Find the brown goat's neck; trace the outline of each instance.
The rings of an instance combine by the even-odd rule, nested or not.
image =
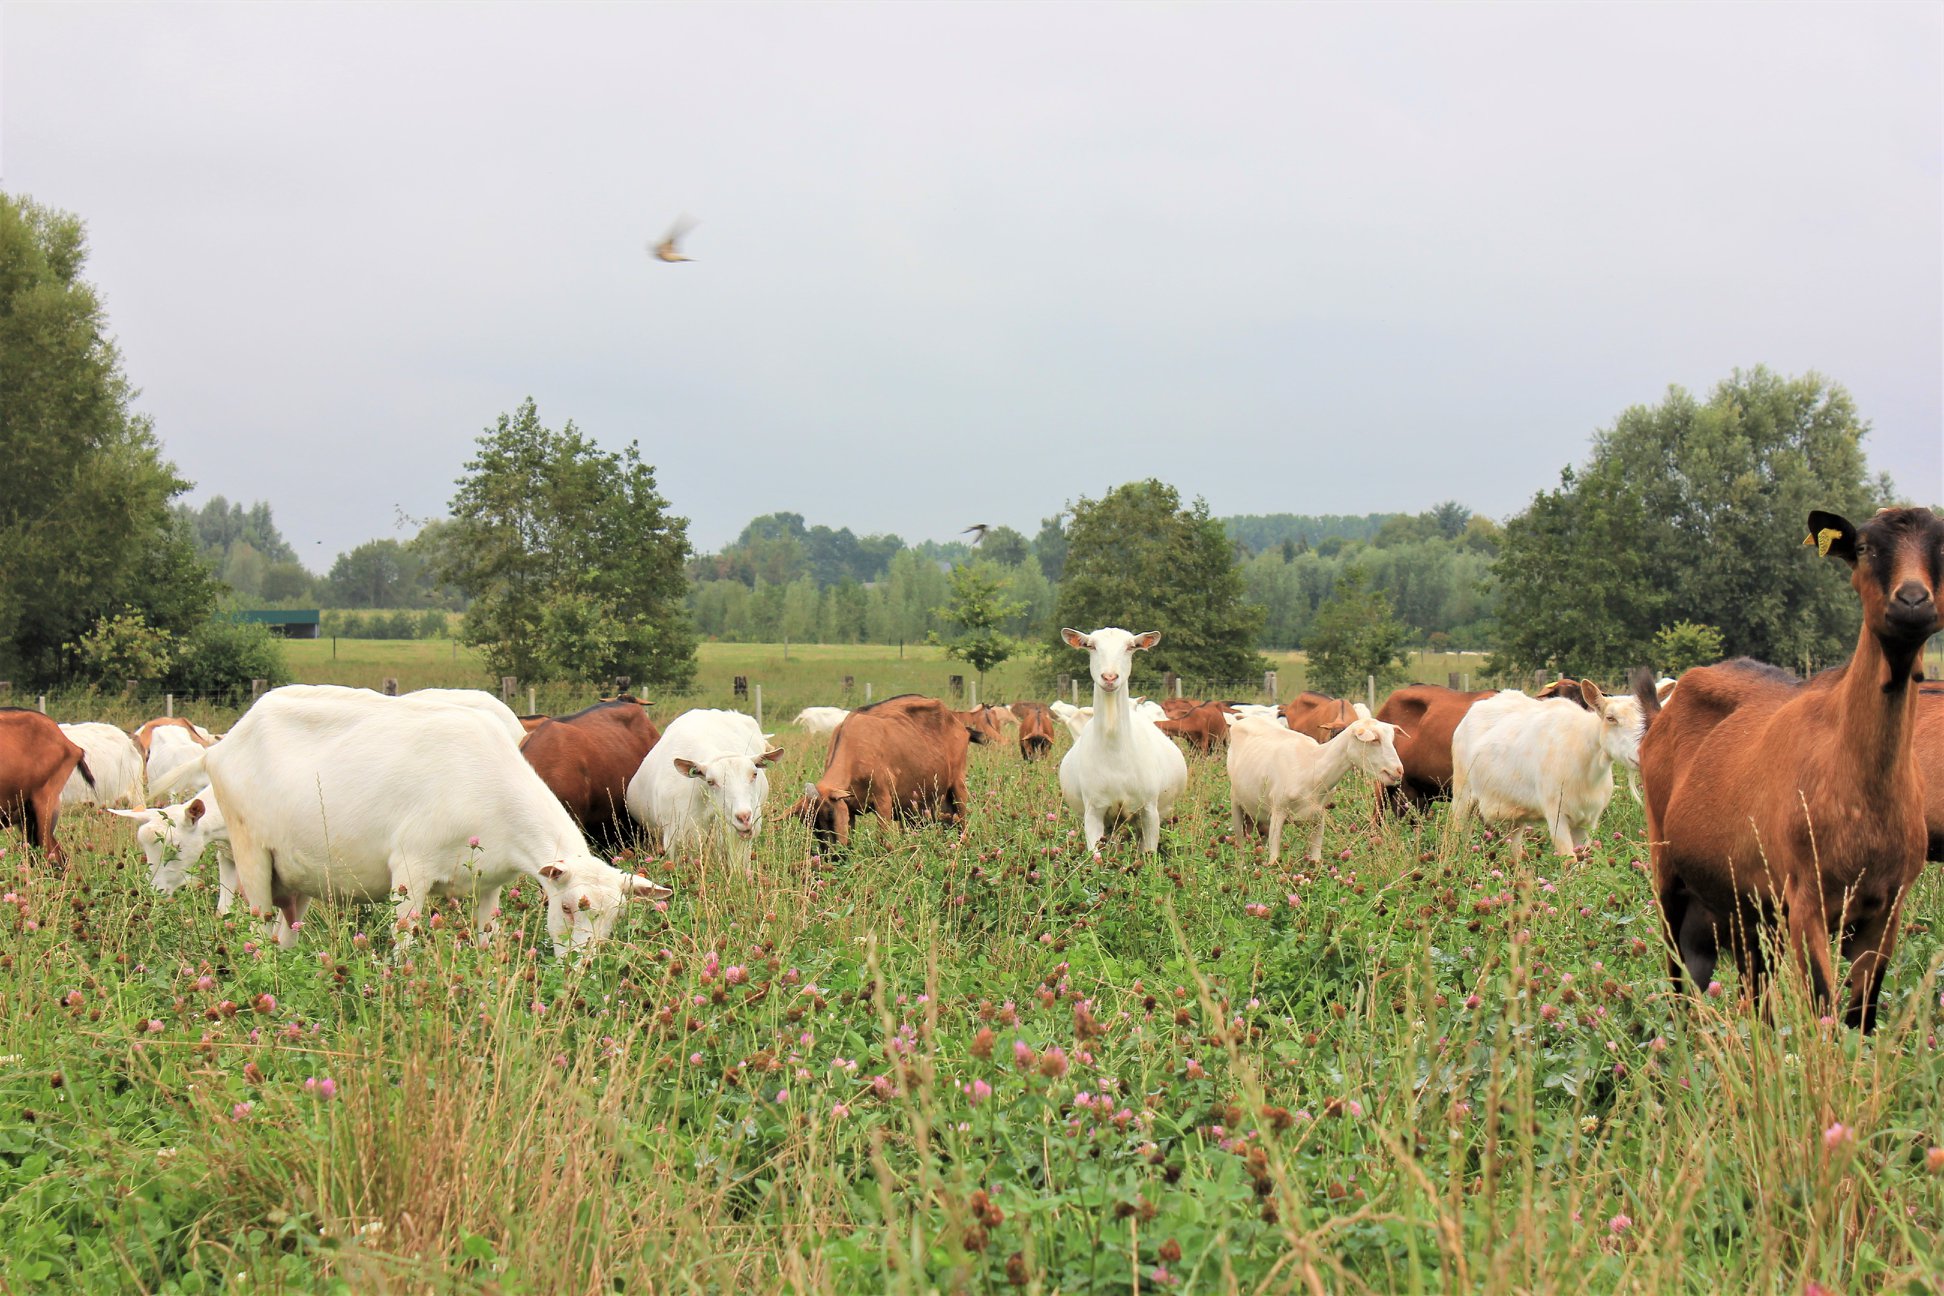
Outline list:
[[[1910,682],[1913,653],[1890,654],[1866,625],[1860,632],[1858,642],[1839,689],[1839,742],[1842,753],[1865,778],[1888,778],[1900,763],[1914,761],[1910,740],[1917,695]]]

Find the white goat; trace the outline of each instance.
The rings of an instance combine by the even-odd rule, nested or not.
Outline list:
[[[1403,768],[1394,745],[1397,726],[1373,719],[1365,704],[1356,703],[1356,720],[1324,744],[1279,723],[1255,717],[1231,718],[1227,766],[1231,783],[1231,825],[1236,835],[1263,830],[1265,818],[1270,865],[1278,860],[1281,834],[1286,820],[1314,821],[1306,857],[1314,862],[1322,858],[1327,793],[1354,768],[1362,771],[1381,787],[1395,786],[1402,781]]]
[[[94,781],[91,785],[82,779],[78,767],[63,787],[60,800],[63,807],[79,804],[98,804],[106,807],[142,805],[144,798],[144,760],[142,750],[131,736],[114,725],[98,722],[60,724],[62,731],[86,752],[86,763]]]
[[[1511,826],[1515,858],[1523,857],[1526,829],[1538,823],[1548,827],[1557,853],[1570,858],[1590,843],[1593,830],[1612,797],[1616,762],[1636,771],[1643,726],[1639,701],[1630,697],[1608,697],[1590,680],[1578,684],[1585,708],[1561,699],[1540,700],[1509,689],[1470,707],[1453,735],[1453,820],[1460,823],[1474,811],[1489,823]]]
[[[796,717],[794,723],[808,734],[822,734],[834,731],[850,713],[846,708],[818,706],[803,708]]]
[[[226,821],[212,789],[207,786],[183,804],[111,812],[137,822],[136,839],[150,867],[150,883],[163,894],[174,893],[188,880],[189,872],[208,848],[215,848],[218,867],[218,915],[229,912],[236,894],[236,869]]]
[[[1076,739],[1092,719],[1095,710],[1092,706],[1081,708],[1064,701],[1056,701],[1050,704],[1049,711],[1068,729],[1070,736]]]
[[[1161,819],[1170,813],[1187,780],[1186,760],[1175,743],[1134,710],[1125,686],[1134,651],[1152,648],[1160,639],[1158,631],[1137,635],[1114,626],[1086,634],[1064,627],[1062,637],[1069,646],[1087,651],[1094,685],[1093,721],[1077,731],[1074,745],[1060,762],[1059,781],[1066,804],[1082,817],[1088,846],[1096,855],[1109,825],[1140,818],[1142,852],[1156,852]]]

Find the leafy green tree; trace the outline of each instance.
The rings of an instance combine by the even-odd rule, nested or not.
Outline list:
[[[102,619],[132,608],[150,626],[173,636],[190,630],[216,599],[216,582],[171,514],[170,500],[188,487],[163,457],[149,422],[129,409],[132,392],[95,289],[80,276],[86,255],[83,227],[76,217],[0,193],[0,465],[0,677],[28,684],[62,679],[73,664],[62,645],[78,643]]]
[[[168,669],[173,654],[171,638],[167,632],[149,624],[141,612],[133,609],[99,618],[94,627],[74,643],[63,646],[72,651],[78,666],[78,673],[91,684],[116,686],[127,680],[150,681],[160,679]]]
[[[1380,689],[1392,686],[1405,678],[1401,654],[1409,637],[1406,629],[1394,619],[1390,605],[1382,592],[1370,588],[1368,576],[1360,566],[1350,566],[1341,574],[1334,594],[1319,607],[1312,630],[1304,644],[1308,659],[1308,687],[1338,696],[1360,696],[1369,676],[1375,676]]]
[[[1032,551],[1026,537],[1014,528],[1002,525],[994,525],[986,532],[978,547],[978,553],[983,558],[1004,567],[1017,567],[1026,560]]]
[[[1017,649],[1013,639],[1002,631],[1005,623],[1027,608],[1027,602],[1009,596],[1010,579],[993,562],[981,559],[956,567],[950,574],[951,599],[947,605],[936,610],[939,617],[957,626],[958,632],[949,636],[934,634],[933,639],[945,645],[947,657],[967,662],[979,673],[981,684],[987,671],[1009,659]]]
[[[1676,387],[1655,407],[1632,407],[1596,436],[1586,465],[1563,472],[1559,489],[1537,495],[1527,511],[1507,523],[1495,570],[1501,593],[1501,667],[1527,669],[1551,665],[1577,672],[1615,674],[1650,657],[1653,628],[1685,620],[1718,627],[1726,653],[1809,668],[1844,657],[1855,638],[1855,600],[1834,565],[1804,562],[1799,543],[1805,517],[1816,507],[1863,517],[1890,498],[1889,483],[1870,476],[1862,446],[1867,430],[1846,390],[1814,374],[1789,379],[1758,368],[1734,373],[1703,401]]]
[[[1268,667],[1253,647],[1263,622],[1263,609],[1247,604],[1242,574],[1222,525],[1210,516],[1204,500],[1184,507],[1174,486],[1151,479],[1119,486],[1097,501],[1083,498],[1072,507],[1063,579],[1043,651],[1048,675],[1069,666],[1073,653],[1057,637],[1061,625],[1086,631],[1114,624],[1135,632],[1162,631],[1161,644],[1136,658],[1137,670],[1171,671],[1198,682],[1231,683],[1253,678]]]
[[[1715,627],[1688,621],[1680,621],[1673,625],[1662,627],[1654,637],[1651,660],[1655,668],[1664,675],[1676,676],[1691,667],[1712,664],[1723,659],[1723,637]]]
[[[1034,553],[1046,578],[1056,584],[1062,579],[1068,550],[1068,539],[1065,527],[1066,512],[1044,519],[1033,543]]]
[[[447,543],[439,545],[440,576],[474,600],[464,616],[463,639],[482,650],[493,673],[529,679],[580,679],[624,673],[648,689],[682,689],[695,672],[694,634],[686,603],[686,519],[672,516],[634,442],[618,453],[604,451],[569,423],[557,431],[544,427],[531,398],[483,433],[451,503],[452,525]]]

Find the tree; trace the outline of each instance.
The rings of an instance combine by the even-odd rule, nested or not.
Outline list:
[[[1400,655],[1407,640],[1407,630],[1393,618],[1389,602],[1381,592],[1370,588],[1368,576],[1360,566],[1350,566],[1343,572],[1331,597],[1318,608],[1313,628],[1304,645],[1308,658],[1308,687],[1337,696],[1359,696],[1369,677],[1374,675],[1380,688],[1403,681],[1404,673]]]
[[[483,650],[492,673],[530,679],[584,679],[626,673],[642,688],[682,689],[695,672],[694,634],[686,604],[687,519],[672,516],[634,442],[615,454],[584,438],[570,420],[559,432],[544,427],[531,397],[482,435],[451,502],[452,527],[438,550],[441,576],[472,598],[462,629],[465,641]]]
[[[1262,609],[1247,603],[1242,575],[1222,525],[1210,516],[1204,500],[1184,508],[1174,487],[1151,478],[1117,487],[1098,501],[1082,498],[1072,508],[1063,578],[1044,650],[1048,674],[1063,668],[1073,653],[1057,637],[1062,625],[1086,631],[1113,624],[1137,632],[1162,631],[1161,644],[1136,658],[1137,665],[1210,683],[1233,683],[1258,676],[1268,665],[1253,649],[1264,618]]]
[[[171,638],[166,632],[149,624],[141,612],[126,608],[120,613],[100,618],[94,627],[77,641],[64,647],[73,651],[80,677],[96,685],[117,685],[127,680],[152,681],[160,678],[167,670],[172,657]]]
[[[1068,539],[1065,527],[1066,512],[1044,519],[1033,543],[1034,552],[1047,579],[1057,584],[1062,578],[1068,550]]]
[[[1676,677],[1691,667],[1712,664],[1722,659],[1723,643],[1721,634],[1715,627],[1688,621],[1682,621],[1670,626],[1664,626],[1654,637],[1651,661],[1656,669],[1663,674]]]
[[[163,457],[150,423],[129,408],[133,394],[96,292],[80,275],[86,256],[83,226],[75,217],[0,193],[0,463],[6,466],[0,493],[0,678],[33,683],[58,681],[76,664],[62,646],[77,643],[103,619],[132,609],[146,624],[174,637],[192,629],[218,596],[215,581],[170,513],[170,500],[189,486]]]
[[[1809,668],[1847,655],[1856,633],[1855,600],[1831,565],[1804,561],[1799,543],[1808,511],[1820,508],[1863,517],[1890,498],[1889,483],[1869,476],[1861,442],[1868,432],[1846,390],[1814,374],[1789,379],[1759,368],[1735,373],[1701,402],[1676,386],[1657,407],[1633,406],[1597,435],[1585,467],[1563,471],[1559,489],[1537,495],[1526,512],[1507,522],[1494,570],[1501,590],[1502,653],[1496,664],[1521,670],[1550,665],[1586,674],[1616,674],[1650,656],[1652,628],[1686,620],[1719,628],[1725,653]]]
[[[1009,659],[1016,649],[1013,640],[1001,630],[1004,623],[1027,608],[1027,602],[1007,596],[1010,580],[992,561],[981,559],[956,567],[949,576],[951,595],[950,603],[936,610],[937,615],[959,626],[959,632],[949,637],[933,635],[934,641],[945,643],[947,657],[966,662],[979,673],[981,684],[987,671]]]
[[[1025,536],[1014,528],[1002,525],[994,525],[985,533],[978,547],[979,556],[1003,567],[1017,567],[1025,561],[1032,551]]]
[[[261,679],[273,688],[292,681],[278,641],[264,625],[237,621],[219,613],[202,621],[181,641],[167,677],[167,687],[176,693],[195,695],[225,694],[235,696],[248,688],[252,680]]]

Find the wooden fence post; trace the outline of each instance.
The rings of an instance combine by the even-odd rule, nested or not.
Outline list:
[[[267,687],[267,680],[260,678],[252,678],[251,683],[251,698],[253,702],[260,697]],[[395,680],[388,681],[389,687],[387,693],[396,696],[397,689]]]
[[[1375,688],[1375,680],[1374,675],[1367,675],[1367,705],[1374,714],[1376,709]]]
[[[386,677],[382,683],[382,691],[387,696],[398,697],[399,689],[399,680],[395,677]],[[253,681],[253,685],[257,682]]]
[[[165,717],[173,718],[173,694],[169,693],[165,695]]]
[[[1264,689],[1272,702],[1276,701],[1278,694],[1278,679],[1276,671],[1272,670],[1264,673]]]
[[[1447,687],[1455,691],[1461,688],[1461,676],[1459,672],[1455,671],[1448,672]]]
[[[963,675],[951,675],[948,679],[948,690],[951,697],[955,700],[963,701],[965,689],[965,683]]]
[[[742,675],[735,675],[732,681],[732,689],[734,697],[747,699],[748,695],[748,684],[747,677]]]
[[[873,692],[873,687],[872,683],[868,682],[864,686],[864,700],[867,706],[871,703]]]

